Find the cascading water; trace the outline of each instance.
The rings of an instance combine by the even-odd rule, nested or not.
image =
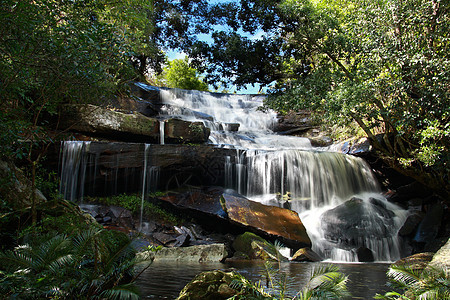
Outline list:
[[[84,193],[84,179],[86,170],[87,160],[86,150],[88,149],[90,144],[89,142],[75,141],[66,141],[62,143],[61,167],[60,192],[66,200],[74,201],[79,199],[82,200]]]
[[[236,148],[236,155],[227,157],[225,168],[226,175],[225,187],[233,189],[253,200],[268,204],[286,207],[298,212],[311,238],[314,250],[325,258],[336,261],[358,261],[358,249],[370,249],[376,261],[392,261],[400,258],[397,234],[406,217],[406,213],[398,207],[388,202],[380,194],[380,188],[368,165],[360,158],[334,152],[322,152],[312,147],[308,139],[276,135],[270,130],[276,121],[276,113],[258,111],[265,96],[237,95],[227,95],[181,90],[168,90],[162,89],[161,98],[166,105],[162,111],[168,117],[177,117],[191,121],[203,121],[205,125],[211,129],[210,143],[223,147]],[[346,223],[342,218],[347,218],[347,207],[354,208],[355,220]],[[239,123],[239,131],[233,125]]]

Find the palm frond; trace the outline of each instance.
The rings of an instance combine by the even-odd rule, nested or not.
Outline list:
[[[338,266],[328,265],[326,266],[313,269],[310,281],[304,289],[297,294],[294,298],[302,299],[343,299],[350,296],[347,286],[348,277],[340,272]]]
[[[101,298],[112,299],[116,299],[121,300],[125,299],[134,300],[138,300],[139,298],[139,291],[137,287],[133,284],[125,284],[113,288],[111,289],[106,290],[100,294]]]

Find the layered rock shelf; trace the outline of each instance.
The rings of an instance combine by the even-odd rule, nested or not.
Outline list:
[[[106,138],[113,140],[129,142],[137,142],[158,143],[162,140],[167,143],[204,143],[208,141],[210,130],[201,122],[191,122],[174,118],[162,120],[152,117],[148,117],[140,113],[126,113],[110,109],[92,105],[68,105],[63,108],[61,127],[72,132],[79,132],[90,136]]]

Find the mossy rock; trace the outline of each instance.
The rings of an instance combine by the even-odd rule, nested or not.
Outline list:
[[[277,261],[280,260],[285,261],[287,259],[281,255],[274,245],[262,238],[255,234],[248,232],[244,233],[244,234],[237,236],[232,245],[235,251],[243,254],[250,259],[273,260]]]
[[[230,287],[231,282],[237,277],[236,273],[232,272],[226,272],[218,270],[199,273],[194,279],[183,288],[178,297],[177,300],[224,300],[236,295],[238,291]]]

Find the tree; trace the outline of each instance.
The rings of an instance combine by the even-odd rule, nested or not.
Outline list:
[[[189,63],[187,56],[185,59],[175,59],[169,62],[168,66],[164,70],[161,77],[160,82],[172,88],[177,88],[191,90],[208,91],[208,85],[199,78],[197,70],[191,67]]]

